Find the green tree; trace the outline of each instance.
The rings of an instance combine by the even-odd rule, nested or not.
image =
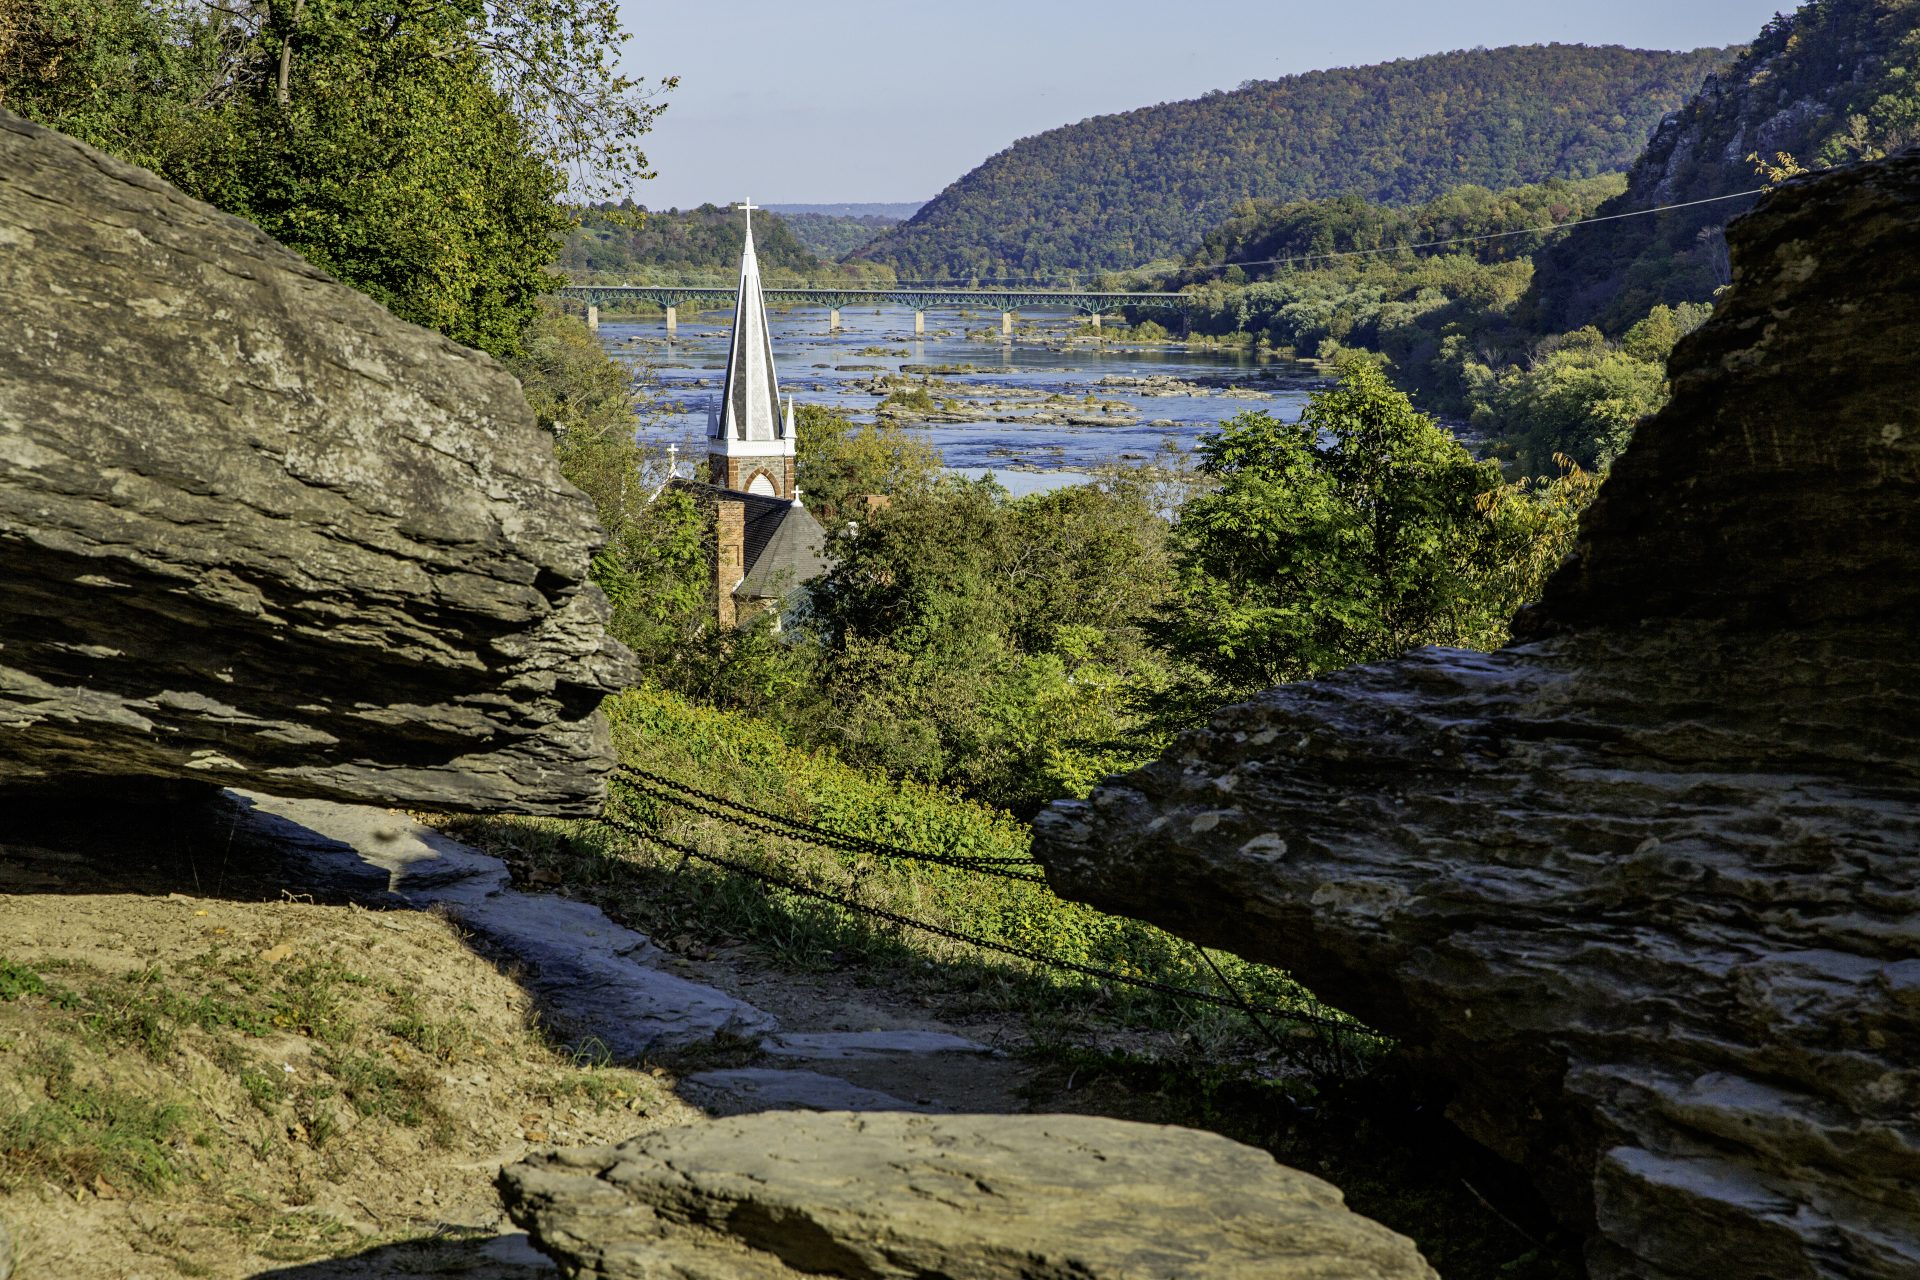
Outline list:
[[[1217,488],[1186,504],[1173,534],[1180,590],[1158,615],[1153,631],[1169,654],[1205,673],[1218,700],[1428,644],[1497,644],[1528,575],[1514,573],[1513,562],[1549,530],[1524,493],[1504,484],[1496,464],[1476,461],[1448,434],[1412,407],[1372,361],[1345,360],[1338,386],[1314,395],[1296,423],[1284,423],[1257,411],[1238,416],[1201,444],[1202,468]]]
[[[869,496],[887,498],[926,493],[935,485],[942,469],[941,457],[925,437],[895,426],[856,424],[843,413],[821,405],[801,404],[797,411],[797,472],[807,505],[827,527],[834,528],[863,515],[861,500]]]
[[[634,650],[648,669],[673,674],[706,644],[712,621],[704,517],[686,493],[661,489],[665,471],[635,440],[636,409],[623,372],[579,321],[544,307],[529,327],[520,350],[510,363],[540,421],[552,432],[562,473],[591,498],[608,541],[593,563],[592,577],[606,592],[614,609],[609,632]]]
[[[592,192],[647,175],[637,142],[661,107],[611,66],[622,35],[612,0],[439,0],[403,4],[395,0],[240,0],[234,5],[173,4],[165,0],[104,0],[96,7],[65,0],[0,0],[0,105],[156,170],[188,192],[243,217],[407,318],[499,355],[511,354],[545,290],[565,219],[555,201],[565,191]]]
[[[1549,473],[1557,457],[1566,457],[1583,467],[1605,469],[1625,448],[1639,422],[1666,404],[1667,388],[1664,357],[1658,363],[1611,347],[1592,329],[1582,331],[1596,341],[1563,344],[1525,369],[1516,369],[1501,377],[1493,398],[1493,410],[1501,431],[1516,443],[1522,468],[1529,474]],[[1656,323],[1652,332],[1642,332],[1635,345],[1650,352],[1657,351],[1665,338],[1665,323]]]

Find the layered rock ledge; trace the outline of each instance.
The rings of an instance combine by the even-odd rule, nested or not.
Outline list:
[[[793,1280],[806,1275],[868,1280],[1190,1280],[1436,1280],[1412,1242],[1346,1209],[1339,1191],[1252,1148],[1203,1132],[1081,1116],[964,1116],[772,1112],[657,1132],[614,1146],[553,1151],[504,1169],[499,1181],[509,1213],[568,1274],[592,1280],[652,1280],[663,1277]]]
[[[605,601],[584,575],[600,536],[588,501],[560,477],[552,448],[510,375],[487,357],[398,319],[240,221],[190,199],[152,175],[0,111],[0,516],[0,773],[27,779],[98,773],[189,778],[293,795],[451,810],[592,811],[612,755],[597,703],[626,677],[631,658],[604,636]]]
[[[1324,997],[1391,1033],[1450,1092],[1452,1117],[1471,1135],[1527,1168],[1568,1221],[1587,1231],[1594,1277],[1908,1277],[1920,1271],[1920,629],[1920,158],[1909,157],[1791,183],[1730,230],[1736,279],[1709,323],[1675,352],[1672,404],[1642,427],[1585,520],[1577,552],[1499,653],[1430,650],[1276,690],[1221,713],[1155,763],[1042,814],[1038,852],[1062,893],[1291,970]]]

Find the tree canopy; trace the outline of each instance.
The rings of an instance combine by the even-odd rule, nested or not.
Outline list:
[[[243,0],[234,6],[160,0],[0,0],[0,105],[157,171],[189,193],[237,214],[404,317],[496,354],[512,353],[546,289],[564,218],[558,198],[646,175],[638,141],[661,107],[611,66],[622,39],[612,0],[431,0],[423,5],[387,0]]]
[[[1375,362],[1351,357],[1342,362],[1340,385],[1314,395],[1298,421],[1287,424],[1259,411],[1241,414],[1203,442],[1201,469],[1217,486],[1184,505],[1172,535],[1178,591],[1160,611],[1152,630],[1167,652],[1204,672],[1223,692],[1238,695],[1429,644],[1490,648],[1502,642],[1511,613],[1532,597],[1571,539],[1574,493],[1592,485],[1586,474],[1569,470],[1542,502],[1503,480],[1496,464],[1478,461],[1389,384]]]

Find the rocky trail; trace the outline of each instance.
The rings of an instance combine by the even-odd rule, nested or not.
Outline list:
[[[271,842],[294,853],[308,892],[373,905],[441,911],[519,969],[545,1020],[573,1044],[601,1044],[615,1060],[662,1059],[691,1065],[718,1058],[722,1064],[684,1071],[679,1081],[683,1098],[715,1115],[777,1109],[1000,1112],[1024,1109],[1018,1095],[1027,1075],[1008,1058],[1006,1027],[953,1027],[906,1001],[835,980],[778,973],[727,951],[678,956],[586,904],[555,894],[514,889],[506,863],[395,812],[318,801],[235,796],[241,840]]]

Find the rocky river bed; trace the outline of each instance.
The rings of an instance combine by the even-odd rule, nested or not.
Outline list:
[[[916,336],[907,308],[842,311],[842,330],[829,333],[823,310],[795,309],[770,314],[775,359],[783,389],[806,403],[825,404],[923,433],[955,473],[977,476],[992,472],[1016,494],[1085,481],[1097,467],[1187,451],[1225,419],[1252,408],[1291,418],[1323,376],[1316,367],[1237,349],[1083,339],[1077,316],[1025,317],[1021,332],[1010,342],[991,329],[966,332],[969,316],[929,314],[930,332]],[[686,457],[704,454],[708,405],[721,394],[731,318],[722,311],[684,322],[671,342],[660,321],[602,322],[600,340],[627,367],[652,404],[640,428],[642,439],[661,445],[677,443]]]

